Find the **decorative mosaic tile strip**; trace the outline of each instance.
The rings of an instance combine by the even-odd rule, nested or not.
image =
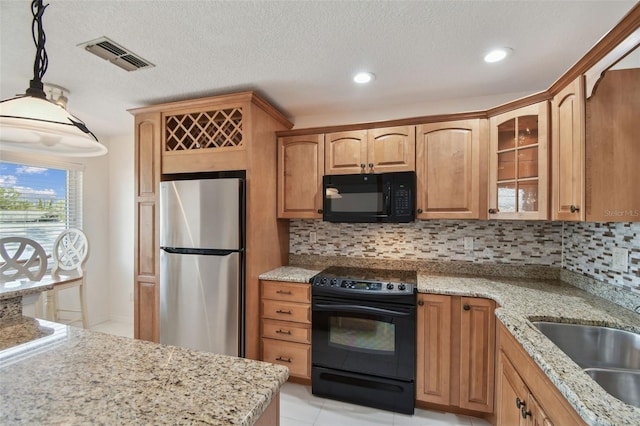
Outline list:
[[[606,283],[634,291],[640,293],[640,222],[600,223],[572,222],[564,222],[563,227],[563,236],[562,240],[563,248],[563,268]],[[620,271],[613,266],[613,249],[615,247],[628,250],[628,267],[626,271]]]
[[[562,223],[535,221],[458,221],[451,220],[433,221],[418,221],[406,224],[337,224],[328,222],[311,220],[290,220],[290,255],[349,256],[369,259],[456,261],[482,264],[487,263],[497,264],[561,266],[562,236]],[[473,238],[473,249],[465,249],[465,240],[468,236]],[[310,243],[310,235],[314,231],[316,236],[316,243]]]

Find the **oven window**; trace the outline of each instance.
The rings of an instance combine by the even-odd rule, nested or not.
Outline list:
[[[333,316],[329,320],[329,344],[345,347],[362,351],[379,353],[384,352],[394,353],[395,349],[395,324],[369,319]]]

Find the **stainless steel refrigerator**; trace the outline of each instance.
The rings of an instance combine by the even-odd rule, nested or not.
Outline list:
[[[179,180],[160,182],[160,343],[180,346],[198,350],[236,356],[244,356],[244,216],[245,184],[244,179],[234,178]]]

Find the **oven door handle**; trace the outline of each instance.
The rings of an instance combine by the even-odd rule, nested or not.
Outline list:
[[[339,311],[359,313],[368,313],[383,314],[399,316],[409,316],[412,314],[409,312],[405,312],[386,309],[374,307],[357,305],[327,304],[313,304],[313,310],[322,311]]]

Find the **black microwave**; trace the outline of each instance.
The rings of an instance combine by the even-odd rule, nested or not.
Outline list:
[[[416,175],[414,171],[400,172],[372,174],[328,175],[323,176],[323,220],[331,222],[392,222],[397,223],[410,222],[415,219]]]

